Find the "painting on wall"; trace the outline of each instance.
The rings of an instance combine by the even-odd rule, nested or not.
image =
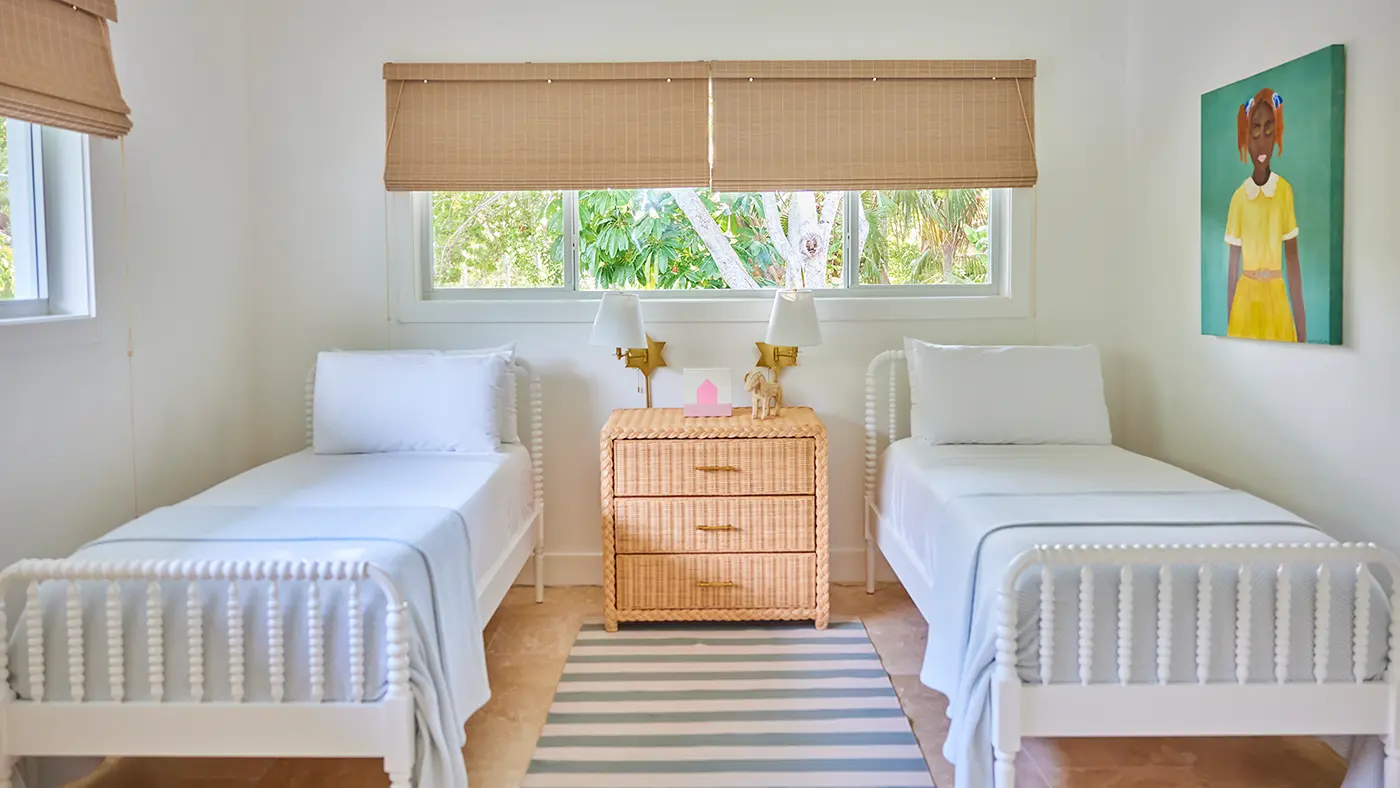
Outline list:
[[[1345,47],[1333,45],[1201,96],[1201,242],[1202,333],[1248,339],[1337,345],[1342,343],[1342,263],[1345,75]]]

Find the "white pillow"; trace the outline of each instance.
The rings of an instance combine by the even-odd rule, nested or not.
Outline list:
[[[937,444],[1066,444],[1109,445],[1112,440],[1098,351],[1094,346],[942,346],[906,339],[911,387],[911,433]]]
[[[494,452],[500,445],[500,389],[504,378],[505,356],[447,356],[435,353],[350,353],[324,352],[318,355],[313,408],[313,447],[316,454],[374,453],[407,451]]]
[[[501,415],[500,433],[502,443],[521,444],[518,423],[517,390],[516,375],[511,363],[514,359],[515,343],[508,343],[502,346],[487,348],[450,350],[446,352],[434,349],[414,349],[358,351],[343,351],[371,354],[425,354],[481,356],[486,355],[503,355],[506,360],[505,370],[498,411]]]
[[[503,355],[506,359],[505,373],[501,393],[500,411],[501,415],[501,443],[522,444],[518,424],[518,394],[516,374],[510,363],[514,358],[515,347],[513,342],[498,347],[478,349],[462,349],[446,351],[445,355]]]

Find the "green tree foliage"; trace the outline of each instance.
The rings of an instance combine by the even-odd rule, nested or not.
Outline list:
[[[711,254],[668,190],[611,190],[579,193],[581,287],[588,289],[722,289],[727,287]],[[782,262],[769,240],[757,195],[715,195],[702,189],[698,193],[706,208],[759,285],[775,286],[785,275]]]
[[[10,223],[9,172],[7,137],[7,125],[4,119],[0,117],[0,299],[12,299],[14,295],[14,252],[12,246]]]
[[[869,284],[931,284],[984,283],[988,281],[988,239],[989,201],[987,190],[868,191],[861,193],[861,201],[869,226],[861,257],[861,282]]]
[[[562,193],[558,192],[434,192],[431,197],[435,251],[434,284],[438,287],[562,287],[563,281]]]
[[[435,251],[434,283],[439,287],[508,287],[563,286],[562,194],[558,193],[477,193],[434,193],[432,197]],[[710,251],[669,190],[602,190],[579,192],[579,289],[723,289],[728,287]],[[781,286],[786,277],[786,265],[769,236],[760,194],[717,194],[698,189],[701,202],[755,281],[765,287]],[[833,235],[829,263],[832,281],[839,281],[841,266],[839,227]],[[779,194],[780,205],[785,215],[790,195]]]

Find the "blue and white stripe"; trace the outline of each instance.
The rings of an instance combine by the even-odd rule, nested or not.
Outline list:
[[[878,656],[860,622],[833,622],[827,631],[814,630],[810,625],[629,625],[618,633],[605,633],[600,625],[586,625],[572,650],[524,784],[525,788],[710,788],[720,786],[739,788],[898,788],[933,785],[924,758]]]

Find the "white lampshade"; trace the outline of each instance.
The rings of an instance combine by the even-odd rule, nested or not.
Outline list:
[[[809,290],[781,290],[776,293],[765,340],[769,345],[801,347],[822,344],[823,340],[816,311],[813,293]]]
[[[592,330],[589,341],[591,345],[619,348],[645,348],[647,344],[639,297],[633,293],[610,291],[604,293]]]

